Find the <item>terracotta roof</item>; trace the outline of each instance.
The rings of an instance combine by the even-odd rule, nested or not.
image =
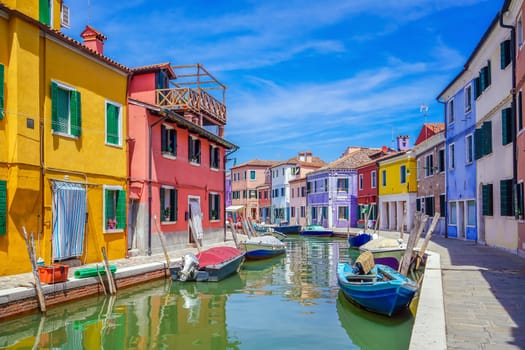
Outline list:
[[[19,17],[32,24],[39,27],[43,31],[52,36],[80,50],[85,53],[102,61],[124,72],[129,73],[131,69],[111,59],[106,56],[102,55],[91,49],[83,45],[82,43],[67,36],[63,33],[39,22],[32,18],[17,10],[12,9],[8,7],[2,3],[0,3],[0,9],[5,11],[12,15]]]
[[[290,164],[288,165],[299,165],[302,167],[319,168],[326,165],[327,163],[317,156],[313,156],[312,154],[308,152],[308,156],[306,153],[293,157],[274,165],[274,167],[277,166]],[[307,157],[311,157],[311,161],[301,160],[300,157],[304,157],[305,160],[306,158]]]
[[[156,71],[163,69],[167,69],[170,74],[170,78],[175,80],[176,76],[176,75],[170,63],[169,62],[165,62],[163,63],[153,64],[151,65],[132,68],[131,71],[135,73],[144,73]]]
[[[240,167],[249,166],[254,166],[269,167],[273,166],[278,163],[280,162],[278,161],[253,159],[241,164],[231,167],[231,169],[240,168]]]
[[[388,158],[396,156],[399,153],[407,153],[404,151],[399,152],[395,151],[390,153],[384,154],[378,157],[376,157],[367,162],[361,164],[357,167],[359,168],[373,164],[378,162],[382,160],[388,159]]]
[[[355,169],[363,164],[371,161],[371,156],[377,155],[378,149],[367,148],[357,147],[353,147],[352,149],[347,150],[343,156],[338,159],[319,169],[316,171],[320,171],[336,169]]]
[[[445,130],[445,124],[443,123],[425,123],[421,129],[421,130],[416,140],[415,145],[417,145],[423,142],[434,135]]]

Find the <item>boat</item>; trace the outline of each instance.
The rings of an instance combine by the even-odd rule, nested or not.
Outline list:
[[[329,237],[333,236],[333,230],[327,229],[320,225],[307,225],[304,230],[300,231],[300,235],[306,236],[319,237]]]
[[[347,263],[338,263],[337,268],[337,277],[340,288],[347,299],[370,311],[388,316],[392,316],[398,312],[408,307],[419,289],[418,284],[395,270],[388,266],[374,263],[372,254],[368,251],[360,255],[354,265]]]
[[[348,237],[348,241],[351,248],[357,248],[368,242],[373,239],[373,235],[365,232],[359,232],[354,236]]]
[[[381,237],[370,241],[360,246],[359,249],[362,252],[370,251],[372,253],[375,263],[378,264],[386,265],[390,267],[395,270],[398,270],[401,263],[402,258],[406,251],[406,246],[401,239],[396,239]]]
[[[263,235],[265,236],[253,237],[239,243],[239,248],[246,252],[246,259],[253,260],[270,258],[285,253],[286,249],[285,244],[275,237],[268,235]]]
[[[173,280],[177,281],[203,281],[216,282],[222,280],[238,271],[243,263],[245,256],[245,251],[233,247],[223,246],[209,248],[197,254],[189,253],[185,254],[180,261],[173,263],[170,267],[170,272]]]
[[[282,225],[274,226],[273,229],[275,231],[286,234],[299,234],[302,228],[302,226],[300,225],[290,225],[280,224]]]
[[[272,236],[282,241],[287,238],[287,235],[281,232],[277,231],[273,229],[269,229],[269,230],[265,232],[262,234],[263,236],[266,235]]]

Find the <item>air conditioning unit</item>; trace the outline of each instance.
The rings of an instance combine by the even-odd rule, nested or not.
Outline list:
[[[70,14],[69,7],[65,6],[67,5],[62,4],[61,9],[61,14],[60,19],[61,19],[60,23],[61,27],[69,29],[70,27]]]

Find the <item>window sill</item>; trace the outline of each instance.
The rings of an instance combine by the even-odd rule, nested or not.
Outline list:
[[[114,144],[106,142],[105,145],[111,147],[118,148],[122,149],[122,145],[120,143],[118,144]]]
[[[210,219],[210,223],[217,223],[221,221],[220,219]]]
[[[124,229],[105,229],[103,233],[106,234],[120,233],[124,232]]]
[[[71,134],[61,132],[53,131],[52,130],[52,135],[57,136],[61,136],[73,139],[75,139],[75,140],[79,138],[78,136],[75,136]]]
[[[162,152],[162,156],[165,158],[173,160],[177,159],[176,155],[173,154],[168,152]]]
[[[162,226],[163,225],[167,225],[174,224],[178,221],[161,221]]]
[[[193,161],[190,161],[189,164],[193,166],[199,166],[199,168],[201,164]]]

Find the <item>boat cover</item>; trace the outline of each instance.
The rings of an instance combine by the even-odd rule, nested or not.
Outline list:
[[[203,268],[207,266],[219,264],[233,259],[241,255],[245,254],[245,252],[236,248],[227,246],[223,246],[219,247],[213,247],[206,250],[196,255],[198,259],[199,263],[199,268]]]

